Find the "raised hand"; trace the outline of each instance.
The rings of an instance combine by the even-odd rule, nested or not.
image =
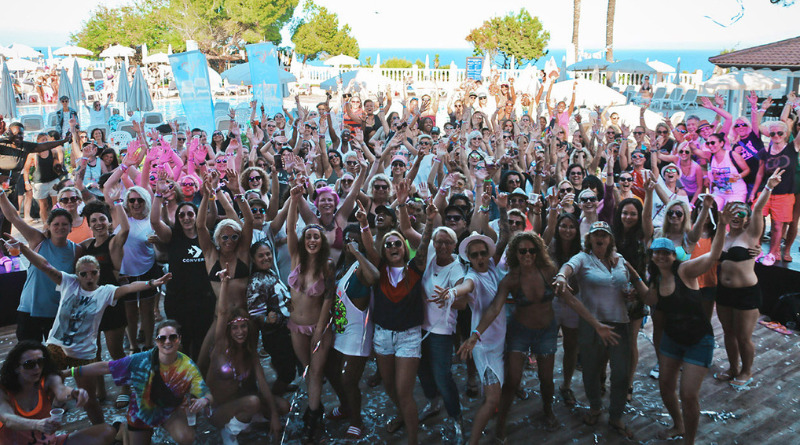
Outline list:
[[[701,102],[701,106],[705,108],[712,108],[713,106],[709,98],[704,96],[703,96],[700,98]]]
[[[782,179],[781,176],[784,172],[786,170],[778,168],[780,169],[776,169],[767,181],[767,186],[771,189],[772,189],[780,183]]]
[[[504,209],[507,208],[508,204],[508,197],[509,197],[508,193],[500,192],[495,199],[496,204],[497,204],[500,209]]]
[[[749,95],[747,96],[747,100],[749,101],[752,108],[757,108],[758,98],[756,94],[755,91],[751,90]]]
[[[361,227],[365,227],[368,226],[367,212],[366,212],[364,207],[360,200],[356,200],[358,206],[358,210],[356,211],[355,216],[356,220],[360,223]]]
[[[409,184],[407,180],[402,180],[397,183],[395,189],[397,201],[399,204],[403,204],[407,202],[408,198],[409,190]]]

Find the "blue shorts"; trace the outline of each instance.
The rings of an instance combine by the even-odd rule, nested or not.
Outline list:
[[[660,349],[660,353],[674,359],[702,367],[709,368],[713,360],[713,351],[715,343],[713,335],[708,334],[701,339],[698,343],[689,346],[683,345],[673,340],[665,332],[661,338]]]
[[[557,346],[558,324],[554,318],[548,327],[540,329],[530,329],[520,323],[512,316],[509,320],[507,325],[506,348],[506,352],[520,352],[526,355],[529,349],[534,355],[547,355],[556,353]]]
[[[397,357],[412,358],[421,358],[421,342],[422,338],[421,331],[421,326],[413,327],[404,331],[394,331],[382,328],[376,324],[373,336],[373,346],[376,354],[383,355],[393,355]]]

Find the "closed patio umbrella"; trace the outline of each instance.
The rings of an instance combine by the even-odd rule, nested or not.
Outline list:
[[[0,113],[6,118],[10,120],[18,116],[16,105],[16,96],[14,90],[10,73],[6,64],[4,62],[2,69],[2,76],[0,79],[1,84],[0,85]]]
[[[81,67],[80,69],[77,59],[74,62],[72,74],[72,86],[74,90],[74,99],[76,103],[80,100],[86,100],[86,96],[85,91],[83,85],[81,74]]]
[[[68,97],[70,100],[70,106],[77,110],[77,101],[75,101],[73,97],[75,93],[72,87],[71,82],[67,73],[66,69],[61,68],[59,79],[58,92],[58,97],[60,98],[64,96]]]
[[[130,90],[130,86],[128,78],[126,63],[123,60],[118,76],[119,74],[118,88],[117,92],[116,97],[117,102],[123,103],[127,103],[128,98]]]
[[[146,81],[139,67],[137,66],[131,86],[130,93],[127,101],[128,109],[135,111],[150,111],[154,109],[151,95]]]

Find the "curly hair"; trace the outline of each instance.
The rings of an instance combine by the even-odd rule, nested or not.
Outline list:
[[[536,253],[534,261],[534,265],[540,270],[555,269],[555,265],[547,252],[543,239],[537,234],[531,231],[518,232],[513,236],[508,245],[506,260],[510,269],[518,268],[520,264],[517,252],[520,244],[524,241],[528,241],[532,243],[536,249]]]
[[[616,250],[616,244],[614,235],[603,231],[603,233],[611,237],[611,242],[606,250],[605,257],[607,259],[611,258],[611,257]],[[591,239],[592,233],[587,233],[584,238],[584,252],[590,253],[592,252]]]
[[[239,178],[240,185],[242,190],[248,190],[252,188],[249,184],[249,178],[251,173],[255,172],[259,174],[262,178],[260,190],[261,194],[265,196],[268,191],[269,187],[268,175],[265,170],[259,167],[252,166],[254,167],[249,167],[240,173]]]
[[[19,392],[22,388],[20,381],[16,372],[16,368],[21,365],[21,358],[24,353],[31,350],[38,350],[42,352],[44,361],[41,371],[42,378],[46,378],[52,374],[59,375],[58,369],[52,359],[48,350],[42,343],[30,340],[22,340],[16,344],[8,354],[0,369],[0,387],[5,390],[13,394]]]

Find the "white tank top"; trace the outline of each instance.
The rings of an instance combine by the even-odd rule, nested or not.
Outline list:
[[[337,298],[345,310],[346,324],[342,333],[337,333],[334,340],[334,348],[338,351],[345,355],[363,357],[369,357],[372,350],[372,343],[374,324],[369,315],[372,311],[373,305],[372,295],[370,295],[370,303],[366,310],[362,311],[352,303],[347,293],[347,288],[351,278],[359,263],[355,262],[348,271],[337,284]]]
[[[140,220],[130,217],[128,217],[130,228],[128,237],[124,246],[124,253],[121,266],[120,274],[130,276],[138,276],[143,275],[151,269],[155,262],[155,256],[153,246],[146,242],[148,237],[153,231],[148,218]]]
[[[747,195],[747,187],[743,179],[739,179],[732,182],[731,176],[740,172],[734,164],[732,160],[730,151],[727,150],[721,162],[717,162],[715,156],[712,156],[708,173],[708,177],[714,194],[743,195]]]

